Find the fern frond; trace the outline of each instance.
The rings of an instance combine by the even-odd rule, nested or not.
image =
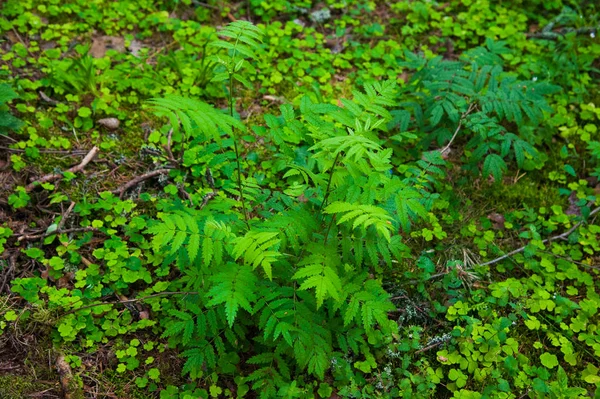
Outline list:
[[[395,199],[397,214],[401,225],[404,231],[408,232],[410,231],[411,223],[419,217],[425,218],[427,215],[427,211],[421,202],[423,197],[422,193],[415,189],[410,187],[406,187],[400,191],[399,191]]]
[[[388,312],[396,308],[389,300],[389,295],[384,291],[379,282],[372,280],[367,280],[363,289],[353,294],[349,302],[344,311],[344,325],[348,326],[354,319],[359,318],[362,322],[363,328],[367,331],[372,331],[373,327],[376,322],[383,326],[389,324]]]
[[[324,262],[322,257],[319,263],[314,263],[306,260],[309,264],[297,271],[291,278],[296,280],[306,278],[298,289],[303,290],[314,288],[317,302],[317,309],[321,306],[326,298],[332,298],[336,300],[340,298],[339,294],[342,290],[341,281],[336,271],[329,265]]]
[[[483,165],[482,172],[484,176],[492,175],[496,181],[500,181],[503,174],[506,172],[507,168],[505,161],[497,154],[489,154],[486,158]]]
[[[276,250],[272,250],[277,247],[281,240],[277,238],[279,232],[255,231],[250,230],[246,233],[244,237],[240,237],[235,240],[235,245],[232,252],[234,259],[238,259],[243,256],[245,264],[250,265],[254,269],[260,265],[269,279],[272,280],[272,270],[271,265],[281,254]]]
[[[189,137],[202,137],[206,140],[210,140],[221,141],[221,132],[231,132],[232,127],[242,130],[245,129],[244,125],[236,119],[216,109],[212,106],[201,101],[191,99],[174,95],[168,95],[165,97],[148,100],[151,109],[159,116],[165,116],[169,118],[171,126],[175,131],[179,131],[181,125],[185,134]]]
[[[327,206],[323,212],[332,214],[345,214],[337,220],[337,224],[339,225],[347,221],[353,220],[352,229],[355,229],[360,226],[366,229],[370,226],[373,225],[378,233],[380,233],[389,242],[391,238],[390,232],[392,231],[391,222],[392,218],[385,209],[376,206],[370,205],[353,204],[346,202],[337,201]]]
[[[232,51],[232,57],[236,58],[238,52],[239,53],[251,59],[256,59],[256,52],[261,50],[260,44],[262,40],[263,33],[262,29],[247,21],[239,20],[227,24],[224,28],[219,31],[219,35],[232,39],[233,43],[222,40],[218,40],[211,43],[210,46],[224,48]]]
[[[255,294],[257,278],[250,267],[238,265],[234,263],[228,263],[225,267],[225,271],[214,275],[211,279],[215,284],[209,291],[207,295],[211,298],[207,304],[209,306],[224,305],[227,322],[231,328],[235,320],[238,310],[240,307],[249,312],[253,312],[251,303],[257,299]]]

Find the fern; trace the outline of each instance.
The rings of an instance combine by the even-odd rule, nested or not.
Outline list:
[[[175,213],[159,213],[158,218],[163,222],[155,223],[145,231],[154,235],[152,243],[155,252],[167,253],[169,255],[173,255],[181,251],[185,255],[190,262],[194,262],[197,258],[200,239],[200,228],[197,221],[189,213],[181,212]]]
[[[183,274],[176,284],[199,293],[169,307],[170,317],[162,322],[170,343],[181,347],[183,356],[187,358],[183,371],[193,377],[218,368],[216,360],[242,348],[252,351],[247,363],[252,370],[246,380],[264,398],[296,391],[291,378],[301,370],[320,380],[325,378],[334,357],[363,355],[372,357],[370,346],[380,344],[383,333],[391,334],[393,324],[386,316],[393,307],[379,281],[368,279],[369,273],[379,273],[409,252],[396,232],[426,216],[436,176],[442,176],[445,162],[433,154],[411,168],[415,173],[403,180],[392,168],[393,149],[386,147],[393,117],[390,109],[397,106],[398,87],[391,81],[368,83],[350,99],[342,99],[339,106],[317,103],[306,97],[301,99],[298,111],[290,105],[280,106],[280,116],[265,116],[266,127],[255,128],[255,132],[281,150],[273,160],[273,172],[282,177],[283,188],[274,189],[262,187],[258,178],[243,175],[235,131],[245,128],[233,116],[234,82],[246,84],[242,75],[253,71],[250,62],[261,50],[261,30],[246,22],[232,23],[221,32],[222,39],[210,45],[225,51],[217,57],[221,65],[213,81],[228,83],[231,112],[227,115],[203,103],[169,97],[151,102],[157,113],[168,118],[173,129],[185,136],[193,145],[183,153],[183,165],[197,175],[208,167],[214,171],[232,159],[232,155],[218,154],[221,147],[233,144],[238,171],[236,182],[231,178],[232,166],[209,186],[220,191],[200,211],[188,206],[167,206],[144,232],[153,235],[152,246],[157,264],[162,260],[164,269],[175,260]],[[243,201],[244,217],[234,210],[238,197]],[[227,140],[220,140],[226,134],[231,134]]]
[[[313,259],[309,258],[302,263],[307,265],[294,274],[293,279],[299,279],[306,278],[302,283],[299,289],[303,291],[314,287],[317,301],[317,309],[321,306],[326,298],[330,297],[339,301],[339,293],[341,290],[341,281],[335,270],[330,266],[324,263],[322,259]]]
[[[176,335],[180,333],[182,334],[182,345],[188,345],[192,338],[194,331],[195,327],[195,323],[193,318],[191,314],[177,310],[172,310],[172,313],[179,321],[172,323],[167,327],[163,333],[162,337],[167,337]]]
[[[159,116],[164,116],[168,118],[171,126],[175,132],[179,132],[183,128],[182,132],[189,138],[200,138],[207,141],[212,139],[220,143],[222,134],[229,131],[233,128],[244,129],[244,125],[233,117],[217,110],[212,106],[203,102],[173,95],[169,95],[164,98],[157,98],[149,100],[150,108]]]
[[[341,224],[347,221],[353,221],[352,228],[355,229],[360,226],[365,229],[372,225],[376,230],[379,233],[389,242],[391,238],[390,233],[392,229],[390,221],[393,220],[386,210],[375,206],[369,205],[352,204],[344,202],[334,202],[325,208],[325,213],[336,214],[345,214],[338,219],[337,224]]]
[[[520,132],[507,130],[507,122],[514,123],[518,130],[525,131],[526,125],[540,125],[545,112],[550,111],[545,97],[556,92],[559,88],[543,82],[523,81],[503,71],[501,54],[506,51],[503,43],[488,40],[485,47],[479,47],[463,54],[460,61],[447,61],[439,57],[429,60],[423,60],[412,54],[407,54],[405,65],[416,70],[406,91],[413,91],[414,101],[407,101],[401,105],[405,108],[393,111],[392,125],[399,128],[402,133],[415,129],[429,131],[421,143],[426,150],[435,142],[439,146],[455,139],[456,134],[471,135],[467,140],[467,148],[472,149],[471,164],[484,161],[482,170],[484,174],[491,173],[497,182],[507,169],[504,159],[509,156],[508,148],[514,143],[514,159],[520,168],[527,156],[536,159],[537,153],[531,144],[525,140]],[[412,128],[411,114],[416,119]]]
[[[362,325],[365,331],[372,331],[376,322],[382,326],[388,326],[390,322],[388,318],[388,312],[394,310],[395,306],[389,301],[389,295],[383,290],[379,284],[369,279],[365,284],[362,290],[358,290],[352,294],[351,299],[345,307],[344,314],[344,326],[350,325],[352,321],[358,318],[362,321]]]
[[[260,265],[269,279],[272,280],[272,269],[271,264],[281,255],[277,250],[269,250],[270,248],[277,247],[281,240],[276,237],[280,234],[276,232],[256,231],[249,231],[244,236],[236,239],[232,254],[235,260],[243,256],[245,264],[251,265],[254,270]]]
[[[225,271],[214,275],[211,279],[215,284],[210,290],[207,295],[211,298],[208,302],[206,306],[214,306],[223,304],[225,308],[225,312],[229,326],[232,326],[240,307],[248,312],[252,312],[252,304],[257,298],[255,292],[257,279],[251,268],[244,266],[240,266],[234,263],[230,263],[225,266]]]
[[[218,56],[211,58],[220,64],[224,67],[224,71],[216,74],[211,81],[218,82],[228,80],[232,81],[235,80],[241,83],[246,87],[251,89],[252,85],[241,73],[242,69],[245,65],[245,59],[256,59],[256,55],[261,49],[260,44],[262,41],[263,32],[260,28],[247,21],[238,20],[229,24],[219,31],[219,35],[231,39],[231,41],[223,40],[218,40],[210,43],[210,46],[227,50],[229,58],[224,59]]]
[[[15,117],[6,110],[7,108],[6,103],[18,97],[8,84],[0,84],[0,134],[6,135],[10,131],[17,131],[23,126],[23,122],[19,119]]]

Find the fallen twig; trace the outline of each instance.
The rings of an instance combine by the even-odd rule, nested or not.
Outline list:
[[[150,172],[148,172],[133,179],[127,183],[112,191],[113,194],[118,194],[122,195],[126,191],[131,188],[143,181],[148,179],[154,177],[167,173],[168,173],[173,169],[167,168],[158,169]]]
[[[67,210],[63,215],[57,227],[57,230],[62,230],[64,223],[65,223],[76,204],[76,203],[72,201],[69,206]]]
[[[505,254],[499,257],[486,262],[473,265],[470,269],[483,266],[494,264],[512,256],[522,252],[526,249],[527,245],[526,245]],[[542,240],[542,244],[550,243],[551,242],[562,239],[565,239],[585,222],[582,220],[565,232],[555,236]],[[452,270],[449,270],[444,272],[439,273],[429,276],[425,281],[427,281],[450,274]],[[591,211],[589,215],[590,217],[594,215],[600,211],[600,206]],[[402,285],[415,284],[421,282],[417,280],[412,280]]]
[[[208,202],[215,197],[218,193],[215,191],[209,193],[204,196],[202,204],[200,205],[200,209],[207,205]]]
[[[585,222],[582,220],[576,224],[571,228],[567,231],[563,233],[549,238],[541,241],[543,245],[544,244],[561,239],[565,239],[580,226]],[[498,262],[519,253],[524,251],[527,246],[523,246],[519,248],[504,255],[490,261],[478,264],[473,267],[490,265]],[[589,216],[592,216],[600,211],[600,206],[591,211]]]
[[[44,101],[53,105],[57,105],[61,103],[51,98],[42,91],[38,91],[38,92],[40,96]]]
[[[170,129],[167,136],[167,143],[165,149],[167,153],[169,161],[174,163],[175,164],[179,164],[179,161],[176,160],[172,152],[171,147],[172,139],[173,129]]]
[[[461,116],[458,124],[453,135],[450,140],[443,149],[440,150],[440,153],[443,155],[447,154],[446,153],[457,136],[458,133],[461,129],[463,120],[475,109],[476,105],[477,104],[470,104],[467,111],[464,112]]]
[[[65,399],[77,398],[82,397],[82,393],[80,391],[77,383],[73,379],[73,374],[70,366],[67,362],[64,355],[62,354],[57,357],[56,363],[56,368],[59,374],[59,378],[63,393]]]
[[[81,163],[73,167],[62,173],[55,173],[46,175],[39,179],[33,182],[26,186],[26,191],[29,192],[34,189],[38,185],[44,183],[54,181],[63,178],[65,172],[76,173],[82,171],[87,164],[96,156],[99,151],[99,147],[94,146],[88,153],[81,162]]]
[[[577,35],[596,35],[600,27],[584,27],[582,28],[563,28],[556,31],[544,31],[533,33],[527,35],[528,38],[547,40],[556,40],[560,37],[564,36],[569,33],[573,32]]]
[[[444,341],[439,341],[439,342],[432,344],[421,349],[415,352],[415,354],[417,354],[430,350],[439,346],[444,343],[446,342]]]
[[[66,234],[76,232],[86,232],[91,231],[95,232],[100,231],[96,228],[92,227],[79,227],[81,228],[59,229],[51,232],[47,232],[42,234],[28,235],[25,234],[18,237],[17,241],[33,240],[59,234]]]

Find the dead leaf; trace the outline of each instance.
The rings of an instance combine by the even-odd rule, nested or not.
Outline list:
[[[89,53],[95,58],[101,58],[105,56],[107,50],[112,49],[122,53],[126,51],[124,38],[111,36],[100,36],[93,39],[91,48]]]
[[[494,212],[495,213],[490,213],[487,217],[489,220],[493,222],[493,223],[492,227],[497,230],[503,230],[505,227],[505,220],[504,216],[498,213]]]
[[[144,48],[143,45],[143,43],[137,40],[132,40],[128,48],[132,55],[136,57],[140,56],[139,55],[140,50]]]
[[[110,130],[115,130],[119,127],[120,123],[120,121],[116,118],[104,118],[99,120],[96,122]]]
[[[74,273],[70,272],[68,272],[61,277],[56,281],[56,285],[58,289],[64,288],[68,288],[70,284],[74,277]]]
[[[572,215],[581,216],[581,211],[578,205],[577,206],[578,200],[576,191],[572,191],[572,192],[569,197],[569,206],[567,210],[565,212],[566,215]]]

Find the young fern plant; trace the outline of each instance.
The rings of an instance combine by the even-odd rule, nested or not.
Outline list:
[[[217,142],[227,146],[233,140],[238,171],[237,182],[243,213],[237,211],[239,203],[221,194],[201,207],[192,207],[175,203],[165,205],[155,220],[148,223],[147,233],[152,235],[153,260],[167,273],[174,264],[181,278],[172,282],[172,289],[191,293],[165,303],[170,316],[161,321],[170,345],[180,347],[187,360],[183,371],[194,378],[219,369],[231,353],[251,353],[250,359],[237,359],[236,367],[251,371],[245,381],[264,398],[274,397],[294,383],[292,376],[303,372],[323,381],[329,372],[336,378],[344,378],[342,369],[365,373],[376,367],[374,349],[385,348],[399,327],[387,315],[395,308],[377,276],[395,261],[408,257],[409,250],[397,232],[426,217],[431,206],[427,179],[435,179],[435,168],[422,172],[416,183],[395,173],[391,160],[392,149],[386,147],[389,122],[393,119],[389,109],[396,106],[397,86],[392,82],[375,82],[353,92],[353,98],[341,100],[342,106],[315,103],[307,97],[301,99],[299,110],[282,104],[280,116],[265,116],[266,127],[254,130],[282,150],[273,152],[284,187],[280,192],[263,187],[249,178],[244,183],[235,132],[245,127],[233,116],[233,98],[236,82],[246,85],[241,74],[246,60],[254,56],[260,32],[246,22],[231,24],[224,30],[229,41],[220,41],[215,45],[228,51],[216,80],[227,81],[231,103],[229,115],[201,102],[172,96],[150,102],[157,113],[168,117],[172,128],[181,130],[198,147],[210,147]],[[426,161],[441,169],[444,161],[431,155]],[[292,145],[303,148],[303,157],[289,149]],[[249,211],[260,216],[249,222]],[[342,368],[331,368],[332,363],[343,364]],[[200,154],[192,148],[185,152]],[[222,140],[231,131],[231,138]]]
[[[532,144],[529,131],[541,124],[545,112],[551,111],[545,97],[556,92],[558,88],[545,82],[523,81],[503,70],[501,54],[507,51],[503,42],[495,42],[489,39],[484,46],[465,52],[459,61],[450,61],[437,57],[427,61],[407,51],[404,65],[415,71],[403,94],[405,100],[399,109],[392,111],[394,115],[393,125],[399,127],[402,133],[414,130],[427,132],[419,145],[426,151],[435,144],[447,147],[456,139],[466,136],[465,154],[467,159],[466,169],[475,170],[482,164],[481,171],[484,176],[491,176],[498,182],[509,167],[505,160],[512,157],[519,168],[525,167],[528,159],[538,161],[538,154]]]
[[[224,70],[216,74],[212,81],[215,82],[228,82],[228,91],[229,113],[232,118],[234,114],[234,105],[235,83],[237,82],[249,89],[253,88],[252,84],[244,77],[243,72],[251,69],[251,64],[246,60],[255,60],[258,52],[262,50],[261,45],[263,33],[262,29],[247,21],[238,20],[229,24],[218,33],[229,40],[218,40],[211,43],[211,46],[227,50],[227,57],[223,58],[217,55],[213,59],[220,64]],[[235,134],[235,128],[232,126],[231,134],[234,141],[234,148],[237,166],[237,182],[245,221],[249,229],[249,218],[243,191],[241,161],[238,145],[238,140]]]
[[[209,46],[227,50],[226,55],[220,54],[209,57],[209,61],[218,65],[212,82],[225,82],[229,107],[228,115],[201,101],[174,95],[168,95],[163,98],[156,98],[148,101],[150,107],[157,116],[167,117],[170,123],[171,132],[168,140],[177,139],[181,141],[181,166],[194,168],[201,163],[200,154],[204,152],[203,160],[209,159],[208,166],[225,162],[229,159],[226,155],[215,155],[214,146],[221,149],[225,145],[233,145],[237,174],[236,178],[237,190],[230,189],[240,200],[244,222],[249,230],[249,219],[246,197],[252,193],[252,182],[244,180],[241,164],[241,154],[239,148],[239,138],[236,132],[245,131],[245,125],[234,116],[236,83],[240,83],[245,87],[251,89],[253,85],[243,76],[253,71],[250,61],[256,59],[257,53],[261,51],[262,30],[247,21],[236,21],[223,28],[219,34],[229,40],[218,40],[211,42]],[[210,156],[200,149],[200,143],[209,149]],[[223,135],[229,135],[230,139],[224,139]]]

